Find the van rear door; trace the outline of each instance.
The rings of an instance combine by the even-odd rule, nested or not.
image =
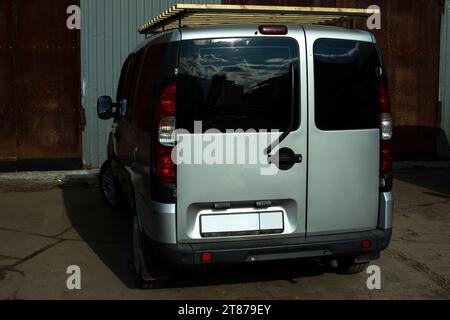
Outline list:
[[[309,77],[308,81],[309,85],[309,180],[307,230],[308,235],[327,234],[373,230],[377,228],[379,204],[380,162],[380,111],[377,87],[381,70],[380,60],[372,37],[369,33],[357,31],[309,27],[305,29],[307,41]]]
[[[306,69],[305,50],[305,40],[302,28],[290,29],[288,36],[255,36],[255,30],[248,28],[233,29],[233,38],[198,39],[194,31],[185,31],[181,42],[177,86],[177,127],[186,131],[177,133],[177,234],[179,243],[214,242],[273,237],[305,236],[306,215],[307,147]],[[274,129],[289,133],[281,143],[272,150],[272,156],[282,149],[288,170],[280,171],[270,163],[266,151],[274,136],[280,137],[280,133],[273,135],[265,131]]]

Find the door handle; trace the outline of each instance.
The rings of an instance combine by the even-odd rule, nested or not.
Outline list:
[[[303,162],[303,156],[300,154],[295,154],[292,156],[280,156],[279,161],[280,164],[298,164]]]
[[[274,161],[272,156],[269,156],[269,164],[275,164],[281,170],[288,170],[292,168],[295,164],[299,164],[303,162],[303,155],[301,154],[297,154],[292,150],[289,148],[282,148],[284,149],[280,149],[276,156],[277,157],[275,161]]]
[[[119,131],[116,131],[114,134],[114,138],[118,140],[119,140],[123,137],[122,136]]]

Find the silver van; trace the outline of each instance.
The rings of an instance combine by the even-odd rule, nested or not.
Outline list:
[[[114,206],[128,205],[133,213],[133,246],[135,270],[141,288],[159,288],[175,271],[185,267],[298,259],[318,259],[332,264],[338,272],[348,274],[359,273],[387,247],[391,239],[393,218],[392,121],[385,71],[374,36],[367,32],[327,26],[274,25],[236,25],[181,28],[159,33],[146,40],[125,60],[115,103],[110,97],[99,97],[98,112],[100,119],[115,119],[108,147],[108,160],[102,168],[100,176],[101,190],[108,203]],[[208,142],[220,142],[208,151]],[[235,147],[228,148],[230,142],[242,141]],[[183,152],[177,149],[184,142]]]

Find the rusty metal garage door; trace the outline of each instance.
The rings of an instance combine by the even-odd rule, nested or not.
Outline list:
[[[0,7],[0,89],[0,102],[1,106],[0,121],[0,170],[31,170],[72,169],[81,167],[80,85],[80,60],[79,31],[68,30],[66,26],[68,5],[79,5],[79,0],[0,0]]]
[[[16,125],[15,108],[13,100],[13,84],[12,86],[13,72],[12,64],[13,58],[13,41],[12,2],[2,0],[0,3],[0,163],[9,164],[13,163],[17,160],[18,150],[16,135]]]

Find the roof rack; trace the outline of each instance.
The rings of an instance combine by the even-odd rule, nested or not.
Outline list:
[[[373,9],[340,8],[318,7],[271,6],[263,5],[240,5],[178,4],[173,6],[158,16],[147,22],[138,29],[139,33],[143,34],[154,33],[177,28],[196,26],[252,23],[265,24],[275,23],[280,24],[332,24],[344,20],[351,20],[359,18],[366,18],[375,14],[379,14],[379,9]]]

